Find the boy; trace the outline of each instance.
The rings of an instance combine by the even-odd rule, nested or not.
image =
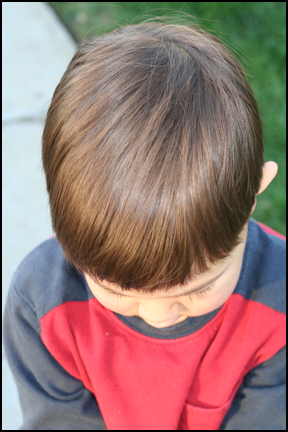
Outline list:
[[[277,163],[264,162],[262,128],[258,107],[241,65],[217,38],[189,25],[171,25],[149,22],[121,27],[110,33],[92,39],[78,49],[56,89],[48,112],[43,135],[42,157],[55,237],[45,240],[25,258],[14,274],[5,308],[4,337],[6,355],[17,384],[24,420],[21,430],[285,430],[285,237],[250,218],[256,204],[256,196],[264,191],[277,173]]]

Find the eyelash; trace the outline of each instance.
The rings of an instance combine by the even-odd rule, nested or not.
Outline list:
[[[189,294],[188,296],[191,301],[193,300],[193,296],[195,296],[200,299],[204,299],[206,298],[206,294],[212,289],[214,285],[213,284],[211,285],[205,289],[201,291],[194,293]]]
[[[210,285],[210,286],[201,291],[193,293],[191,293],[187,295],[189,299],[189,300],[193,301],[193,297],[195,296],[200,299],[202,299],[206,298],[206,294],[212,289],[214,285]],[[111,298],[116,300],[117,299],[121,300],[121,299],[126,296],[122,296],[121,294],[117,294],[109,291],[107,295]],[[176,298],[183,297],[181,296],[177,296],[179,297],[174,297]]]

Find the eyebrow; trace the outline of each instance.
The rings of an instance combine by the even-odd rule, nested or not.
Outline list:
[[[182,297],[182,296],[191,294],[192,293],[197,292],[206,288],[212,284],[214,284],[225,272],[229,266],[230,264],[227,265],[227,266],[220,274],[208,281],[203,284],[199,285],[191,290],[185,292],[180,294],[164,297],[163,298],[163,299],[174,298]],[[133,298],[133,296],[129,296],[120,292],[116,291],[104,286],[100,281],[96,283],[99,285],[105,290],[114,294],[117,294],[122,296],[127,297]],[[147,291],[148,294],[150,292],[148,291]]]

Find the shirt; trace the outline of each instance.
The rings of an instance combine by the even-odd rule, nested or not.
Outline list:
[[[27,255],[14,273],[5,306],[3,330],[5,352],[18,389],[23,418],[21,430],[286,430],[286,238],[250,217],[240,275],[233,293],[221,307],[205,315],[189,318],[174,326],[160,329],[154,328],[137,316],[123,316],[107,309],[93,296],[83,274],[67,263],[61,246],[55,236],[44,241]]]

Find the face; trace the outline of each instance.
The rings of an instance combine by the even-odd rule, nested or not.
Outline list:
[[[194,278],[192,282],[186,286],[171,288],[171,291],[150,294],[138,294],[136,290],[127,292],[123,292],[119,287],[105,282],[95,283],[85,272],[84,274],[89,287],[96,298],[102,305],[112,311],[125,316],[137,316],[141,318],[150,325],[157,328],[169,327],[179,323],[190,317],[200,316],[209,313],[223,305],[235,289],[237,283],[239,278],[246,241],[248,222],[241,235],[241,242],[227,258],[211,268],[206,272]],[[215,278],[220,275],[217,281],[204,290],[188,295],[183,293],[193,290]],[[113,290],[115,294],[107,292],[105,288]]]

